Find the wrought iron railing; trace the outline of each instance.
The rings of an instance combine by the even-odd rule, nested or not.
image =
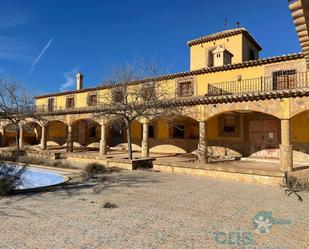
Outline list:
[[[240,80],[208,84],[208,90],[207,95],[210,96],[225,95],[246,93],[261,92],[280,90],[285,90],[303,88],[309,88],[308,77],[308,72],[294,73],[285,73],[283,70],[282,74],[277,74],[270,76],[255,78]]]
[[[215,96],[237,94],[241,94],[257,92],[266,92],[278,90],[284,90],[305,88],[309,88],[309,83],[308,81],[309,77],[308,72],[296,73],[294,70],[278,72],[271,76],[255,78],[240,80],[217,83],[212,84],[208,84],[208,89],[207,96]],[[50,113],[54,112],[76,110],[83,109],[90,109],[95,108],[101,106],[98,95],[97,101],[90,106],[88,102],[85,107],[73,107],[69,108],[65,106],[57,105],[42,105],[36,106],[34,111],[41,113]],[[193,89],[188,96],[194,96]],[[178,92],[177,92],[175,97],[179,97]]]

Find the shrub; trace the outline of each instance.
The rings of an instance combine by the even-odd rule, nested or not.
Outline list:
[[[22,184],[23,180],[23,176],[26,169],[26,167],[25,166],[21,167],[7,163],[0,162],[0,196],[6,196],[12,194],[15,189]]]
[[[97,163],[90,163],[86,166],[85,171],[88,173],[93,174],[97,174],[105,172],[106,170],[105,166]]]
[[[283,187],[285,187],[285,192],[289,197],[292,193],[293,194],[297,196],[299,201],[303,201],[302,197],[297,193],[304,191],[309,191],[309,177],[308,172],[307,172],[302,175],[303,174],[297,175],[291,175],[287,173],[289,172],[285,172],[283,180]]]
[[[108,208],[109,209],[115,208],[119,207],[115,204],[109,202],[105,202],[103,206],[103,208]]]

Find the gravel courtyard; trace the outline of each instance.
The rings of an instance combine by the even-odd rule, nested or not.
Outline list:
[[[61,249],[70,248],[74,249],[83,248],[137,249],[164,248],[168,249],[203,248],[231,248],[296,249],[309,248],[309,193],[301,193],[304,201],[299,203],[295,196],[287,197],[282,189],[234,182],[216,180],[211,178],[176,175],[146,171],[121,171],[106,174],[95,179],[77,179],[66,186],[49,192],[20,195],[14,197],[0,199],[0,248],[31,249],[57,248]],[[115,208],[103,208],[106,201],[119,206]],[[269,222],[265,224],[265,219],[259,220],[261,215],[268,218]],[[261,225],[255,226],[259,221]]]

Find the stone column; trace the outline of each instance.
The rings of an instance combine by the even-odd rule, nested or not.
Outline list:
[[[47,139],[46,141],[47,137],[47,129],[46,125],[44,125],[42,126],[41,139],[41,148],[42,150],[46,150],[47,146]]]
[[[148,140],[149,130],[149,124],[147,123],[143,123],[142,144],[142,152],[141,154],[142,158],[146,158],[149,157],[149,144]]]
[[[106,124],[102,122],[101,125],[101,133],[100,148],[99,152],[101,156],[107,154],[107,145],[106,130]]]
[[[199,121],[199,138],[198,155],[198,161],[201,163],[207,163],[207,125],[206,121]]]
[[[73,129],[71,124],[69,124],[68,127],[67,142],[67,152],[73,152],[73,144],[72,131]]]
[[[293,169],[293,151],[292,146],[290,142],[290,120],[288,119],[282,119],[281,122],[281,136],[280,155],[280,170],[285,172],[286,171],[292,171]]]
[[[5,147],[5,129],[4,128],[0,130],[1,137],[0,144],[1,147]]]
[[[19,131],[20,135],[19,133],[19,144],[20,148],[23,148],[24,146],[24,130],[22,126],[20,126]]]

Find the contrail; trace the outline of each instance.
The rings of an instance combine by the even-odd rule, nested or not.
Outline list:
[[[51,44],[53,40],[53,37],[45,46],[36,58],[32,64],[31,71],[30,69],[30,73],[31,75],[33,71],[35,66],[40,60],[41,58],[44,54]]]

